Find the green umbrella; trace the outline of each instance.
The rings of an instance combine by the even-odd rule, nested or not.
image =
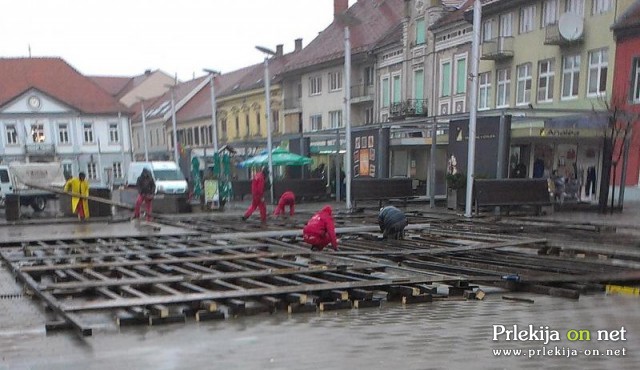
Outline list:
[[[302,166],[313,163],[311,159],[288,151],[280,147],[278,147],[272,150],[272,166]],[[268,165],[268,155],[266,150],[257,155],[244,161],[239,164],[240,167],[260,167]]]

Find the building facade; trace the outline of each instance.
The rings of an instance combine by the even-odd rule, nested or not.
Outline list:
[[[77,176],[79,172],[85,172],[93,186],[107,186],[123,184],[125,177],[125,172],[131,157],[131,145],[129,131],[128,109],[107,93],[60,58],[8,58],[0,60],[0,78],[3,88],[0,94],[0,157],[3,163],[17,162],[61,162],[66,173]]]

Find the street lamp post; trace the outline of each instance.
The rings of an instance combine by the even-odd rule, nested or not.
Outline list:
[[[140,97],[137,97],[139,100],[141,104],[142,125],[143,131],[144,151],[145,157],[145,161],[147,162],[149,161],[148,152],[147,129],[146,128],[146,115],[144,103],[144,98]]]
[[[171,101],[172,124],[173,136],[174,161],[175,161],[177,167],[180,168],[178,148],[178,144],[177,125],[176,121],[175,100],[175,90],[174,92],[175,85],[168,84],[164,85],[170,89]]]
[[[218,146],[217,125],[217,119],[216,112],[217,108],[215,90],[215,76],[220,74],[219,72],[214,70],[208,69],[202,69],[206,72],[210,74],[210,83],[211,97],[212,119],[212,139],[213,143],[214,155],[218,152]]]
[[[269,174],[270,193],[271,201],[274,202],[273,183],[273,173],[272,150],[272,130],[270,102],[270,81],[268,67],[268,62],[269,56],[276,56],[275,52],[265,47],[259,46],[255,48],[265,54],[264,65],[264,78],[265,94],[266,104],[267,136],[268,167]]]

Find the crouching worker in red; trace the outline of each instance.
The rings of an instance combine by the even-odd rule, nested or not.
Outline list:
[[[335,251],[338,251],[338,245],[335,230],[334,221],[332,215],[332,208],[329,206],[325,206],[308,221],[303,230],[303,238],[305,242],[311,245],[313,251],[322,251],[329,243]]]
[[[295,209],[295,195],[292,191],[284,192],[280,198],[276,208],[272,216],[277,217],[281,214],[285,214],[285,206],[289,205],[289,216],[293,216]]]

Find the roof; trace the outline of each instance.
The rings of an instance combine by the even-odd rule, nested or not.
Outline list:
[[[35,89],[84,113],[91,114],[126,113],[130,110],[88,77],[84,76],[62,59],[55,57],[48,57],[44,58],[0,58],[0,106],[7,104],[30,89]]]
[[[360,21],[349,27],[350,33],[351,53],[353,54],[371,50],[376,47],[376,43],[400,23],[404,16],[404,0],[359,0],[345,12],[345,16]],[[338,19],[334,18],[333,22],[302,50],[292,57],[284,72],[300,69],[341,58],[344,56],[344,33],[345,23]]]
[[[462,4],[454,11],[447,14],[436,21],[433,25],[429,27],[430,30],[434,30],[447,25],[458,22],[465,21],[464,15],[466,10],[473,7],[474,0],[467,0]]]
[[[91,79],[97,84],[111,95],[115,97],[122,91],[132,82],[133,78],[131,77],[118,77],[96,76],[89,76],[90,80]]]
[[[147,120],[158,119],[162,119],[171,110],[171,89],[160,96],[149,99],[143,101],[145,106],[145,114]],[[178,104],[189,95],[194,93],[196,88],[209,78],[206,75],[201,77],[177,84],[173,89],[174,91],[174,103],[176,106],[176,120],[181,108]],[[131,108],[134,112],[132,119],[133,122],[139,122],[142,120],[141,115],[141,102],[136,102]]]
[[[640,0],[636,0],[625,12],[621,14],[617,20],[611,28],[615,31],[622,31],[628,29],[640,27]]]

